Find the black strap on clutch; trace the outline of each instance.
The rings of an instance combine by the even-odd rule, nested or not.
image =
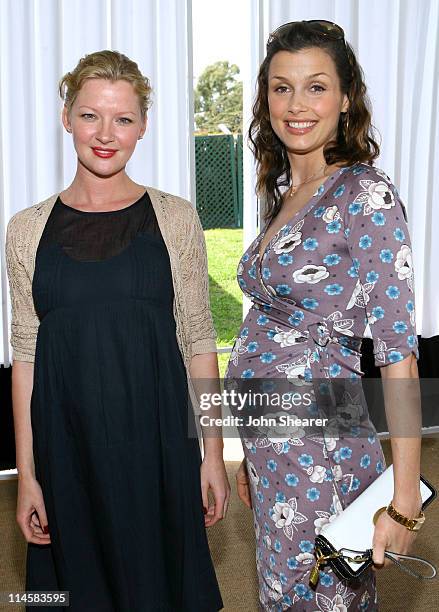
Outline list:
[[[329,565],[334,572],[340,579],[350,581],[358,580],[373,563],[372,554],[372,549],[364,551],[359,551],[343,548],[337,551],[322,535],[316,537],[316,544],[314,553],[316,557],[316,563],[311,572],[309,580],[309,586],[314,589],[316,588],[319,580],[321,566]],[[435,566],[427,560],[417,556],[400,554],[385,550],[384,556],[395,563],[401,570],[416,578],[428,580],[436,578],[437,570]],[[401,560],[412,561],[425,565],[431,569],[431,574],[420,573],[411,568]],[[359,569],[355,572],[347,562],[359,564]]]

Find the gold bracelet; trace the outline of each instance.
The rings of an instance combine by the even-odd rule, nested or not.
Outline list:
[[[419,531],[425,521],[425,514],[421,511],[419,516],[415,518],[409,518],[403,515],[396,510],[391,502],[390,502],[388,506],[386,507],[379,508],[376,512],[373,518],[374,525],[379,517],[385,510],[391,518],[411,531]]]

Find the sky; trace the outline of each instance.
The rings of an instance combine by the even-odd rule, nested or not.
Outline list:
[[[244,19],[244,7],[246,0],[192,0],[193,26],[194,79],[195,83],[206,66],[220,60],[227,60],[241,67],[241,42],[239,34],[241,25]]]

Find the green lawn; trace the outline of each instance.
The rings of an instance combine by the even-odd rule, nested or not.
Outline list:
[[[236,268],[243,251],[243,229],[212,229],[204,232],[207,246],[210,289],[210,298],[214,324],[218,335],[217,340],[218,346],[231,346],[242,322],[242,293],[236,280]],[[224,374],[229,355],[229,353],[218,354],[221,378]]]

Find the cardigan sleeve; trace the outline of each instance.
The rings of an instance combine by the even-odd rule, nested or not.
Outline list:
[[[211,352],[216,352],[216,339],[217,335],[214,326],[210,307],[209,292],[209,284],[206,245],[203,231],[198,214],[193,206],[188,204],[188,223],[180,252],[180,267],[182,279],[182,286],[184,293],[189,336],[188,340],[191,347],[191,356]]]
[[[22,210],[9,220],[6,235],[6,261],[12,308],[11,331],[11,344],[13,348],[12,358],[17,361],[34,362],[39,320],[35,311],[32,294],[32,282],[23,263],[23,252],[20,248],[20,235],[25,237],[25,229],[23,225]]]

